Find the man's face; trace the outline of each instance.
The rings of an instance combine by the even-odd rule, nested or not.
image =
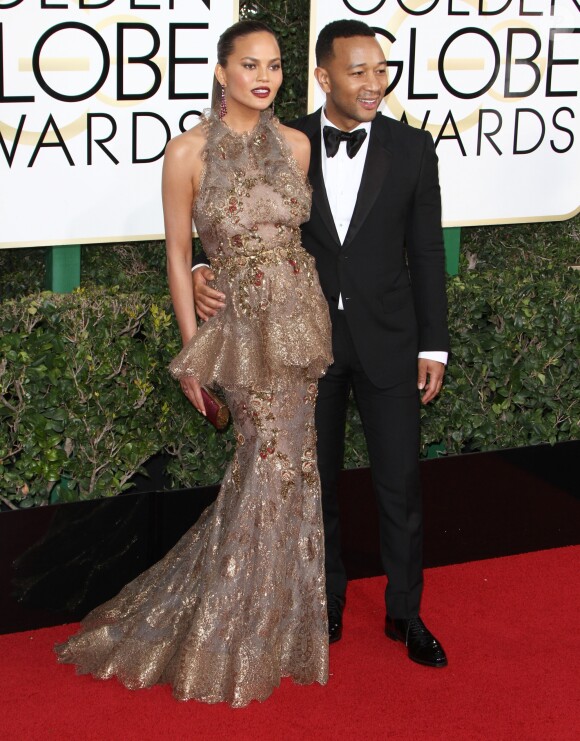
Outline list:
[[[368,122],[374,119],[387,87],[387,65],[383,51],[374,37],[356,36],[349,38],[339,38],[334,40],[333,45],[334,54],[315,70],[315,75],[326,97],[325,112],[330,121],[341,130],[349,131],[362,122]]]

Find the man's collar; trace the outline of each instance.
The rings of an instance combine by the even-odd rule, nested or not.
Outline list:
[[[337,128],[326,116],[324,107],[322,107],[321,112],[321,130],[325,126],[329,126]],[[364,129],[367,131],[367,135],[370,133],[372,122],[362,122],[351,131],[355,131],[359,129]]]

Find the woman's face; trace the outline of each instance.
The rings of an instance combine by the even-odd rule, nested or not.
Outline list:
[[[282,83],[283,79],[279,46],[274,36],[267,32],[261,31],[237,38],[232,52],[225,67],[218,64],[216,68],[216,75],[220,83],[226,87],[226,100],[229,112],[234,112],[237,106],[261,111],[266,109],[273,101]]]

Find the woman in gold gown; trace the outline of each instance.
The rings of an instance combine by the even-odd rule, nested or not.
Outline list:
[[[55,648],[60,661],[76,664],[78,673],[90,673],[99,678],[115,676],[130,689],[170,682],[175,698],[227,703],[239,708],[254,699],[264,700],[285,675],[300,684],[328,681],[328,645],[320,491],[315,452],[314,408],[318,379],[331,361],[330,322],[313,260],[301,246],[299,225],[309,217],[310,189],[306,179],[310,147],[305,135],[280,125],[270,107],[283,78],[277,39],[266,25],[243,20],[223,33],[219,43],[213,106],[197,127],[173,139],[166,149],[163,183],[169,286],[184,346],[169,368],[193,406],[204,413],[200,383],[222,387],[235,424],[237,446],[217,498],[167,556],[86,617],[79,633]],[[215,286],[226,296],[226,308],[197,329],[191,287],[191,213],[215,275]]]

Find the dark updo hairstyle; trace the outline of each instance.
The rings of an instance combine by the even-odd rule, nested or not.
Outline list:
[[[266,32],[270,34],[277,40],[273,31],[267,24],[256,20],[246,19],[238,22],[229,27],[222,33],[218,41],[217,48],[217,61],[224,69],[227,65],[227,59],[233,52],[235,43],[238,38],[244,37],[253,33]],[[211,107],[215,111],[219,110],[221,99],[221,85],[215,76],[212,91]]]
[[[334,56],[333,43],[336,38],[350,38],[358,36],[373,37],[377,36],[372,28],[362,21],[345,19],[332,22],[327,25],[321,30],[316,43],[315,50],[316,62],[317,66],[323,66],[323,64]]]

